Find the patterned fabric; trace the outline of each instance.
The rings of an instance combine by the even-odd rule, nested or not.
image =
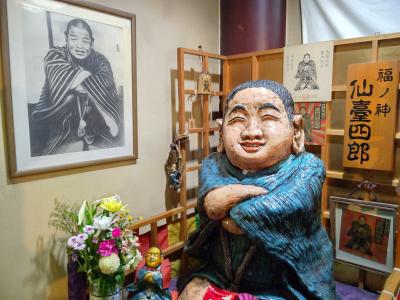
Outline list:
[[[342,300],[360,300],[358,299],[367,300],[374,300],[378,299],[379,295],[359,288],[354,286],[349,285],[338,282],[336,282],[336,292],[338,297]]]
[[[238,267],[251,244],[256,243],[259,249],[244,274],[240,283],[239,292],[247,292],[261,299],[335,299],[332,262],[332,247],[325,230],[321,227],[320,212],[320,199],[322,184],[325,177],[325,171],[322,162],[312,154],[304,153],[297,156],[292,155],[284,161],[272,167],[253,174],[244,175],[239,169],[231,165],[224,154],[214,153],[204,160],[201,168],[198,211],[200,218],[200,228],[190,238],[185,250],[187,254],[200,260],[201,266],[180,281],[180,289],[193,278],[198,276],[206,279],[223,289],[230,289],[230,283],[226,275],[224,255],[218,234],[220,226],[219,222],[210,220],[205,211],[203,201],[207,193],[216,188],[230,184],[256,185],[267,189],[267,194],[251,198],[242,202],[230,210],[230,216],[247,235],[241,236],[227,234],[233,270]]]
[[[30,108],[31,122],[30,127],[32,139],[32,156],[58,154],[66,144],[81,140],[90,145],[105,148],[121,146],[121,141],[111,134],[109,124],[121,135],[122,101],[118,96],[110,64],[104,56],[93,50],[87,59],[79,62],[71,56],[66,47],[54,47],[47,54],[44,61],[44,66],[46,78],[39,101]],[[71,87],[75,79],[83,69],[91,73],[81,84],[84,91],[80,93]],[[46,126],[50,132],[45,141],[41,141],[40,137],[35,137],[35,128],[39,126]],[[78,136],[79,125],[82,120],[86,123],[85,132]],[[39,148],[38,144],[34,144],[35,138],[39,140],[41,145],[45,144],[44,148]],[[43,130],[37,134],[43,134]]]

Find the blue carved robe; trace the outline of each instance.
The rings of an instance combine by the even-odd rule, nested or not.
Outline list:
[[[213,153],[203,162],[200,174],[200,183],[198,209],[200,217],[200,228],[190,237],[185,249],[186,253],[200,261],[200,265],[181,281],[182,287],[194,277],[202,277],[224,289],[230,289],[230,283],[226,274],[225,257],[220,235],[221,227],[220,222],[209,219],[204,208],[204,199],[208,192],[219,187],[231,184],[256,185],[265,188],[268,192],[267,194],[247,199],[230,210],[230,216],[246,235],[236,235],[225,232],[229,248],[233,273],[238,270],[251,244],[257,245],[256,253],[243,273],[238,292],[248,292],[261,299],[335,299],[335,292],[332,263],[332,244],[321,224],[320,215],[320,199],[322,184],[325,177],[325,170],[322,162],[312,154],[291,155],[285,160],[270,168],[254,173],[244,174],[230,163],[225,154]]]

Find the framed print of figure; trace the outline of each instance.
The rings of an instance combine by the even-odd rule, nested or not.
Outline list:
[[[39,0],[2,0],[2,56],[5,68],[4,72],[6,97],[5,102],[10,175],[14,177],[110,162],[133,160],[137,159],[136,72],[135,15],[134,15],[82,1],[68,0],[59,1]]]
[[[363,268],[377,271],[385,273],[390,273],[394,266],[394,260],[395,236],[397,220],[396,216],[398,207],[397,205],[339,197],[331,196],[330,200],[331,214],[331,231],[334,248],[334,259],[353,264]]]

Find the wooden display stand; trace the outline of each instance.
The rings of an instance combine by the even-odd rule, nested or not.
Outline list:
[[[392,172],[364,170],[342,167],[343,140],[344,134],[344,112],[345,108],[347,68],[349,64],[381,61],[386,60],[400,60],[400,34],[390,34],[369,37],[334,41],[333,77],[332,84],[332,101],[327,103],[327,117],[326,144],[322,146],[307,146],[307,151],[312,152],[317,155],[324,161],[327,172],[327,177],[323,187],[321,211],[323,223],[328,228],[330,219],[329,206],[329,197],[333,195],[345,196],[353,189],[356,183],[368,180],[378,184],[379,201],[389,203],[398,203],[399,198],[395,193],[395,188],[399,182],[400,174],[400,109],[398,110],[394,152],[394,168]],[[219,115],[222,115],[223,102],[231,89],[241,83],[249,80],[266,79],[283,83],[283,48],[228,56],[219,55],[191,49],[178,48],[178,54],[179,134],[195,134],[200,135],[201,144],[197,150],[201,153],[200,158],[206,157],[210,151],[209,137],[219,131],[218,127],[211,125],[214,121],[210,112],[210,102],[213,97],[219,97]],[[184,64],[190,55],[202,59],[202,71],[209,71],[209,59],[219,60],[222,68],[218,74],[214,74],[219,82],[219,89],[208,94],[201,95],[202,101],[202,116],[189,126],[188,113],[192,108],[186,107],[187,98],[191,95],[196,95],[196,91],[192,89],[186,89],[185,84],[188,64]],[[180,214],[181,230],[179,243],[168,248],[166,254],[180,250],[187,239],[186,211],[196,206],[196,198],[188,201],[187,174],[199,171],[200,163],[188,166],[187,162],[193,158],[188,145],[182,145],[182,151],[184,170],[179,202],[178,207],[143,221],[134,227],[138,228],[145,225],[151,224],[153,245],[157,232],[157,222],[174,215]],[[380,299],[389,299],[390,293],[396,294],[400,283],[397,268],[388,279]],[[397,230],[395,263],[395,267],[400,267],[400,236]],[[400,228],[400,218],[398,218],[397,228]],[[359,277],[364,277],[365,273],[361,272]],[[199,123],[202,125],[192,126]]]

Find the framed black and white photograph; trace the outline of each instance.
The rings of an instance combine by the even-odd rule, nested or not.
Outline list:
[[[395,242],[395,236],[397,221],[397,205],[347,198],[330,196],[331,220],[331,233],[334,249],[334,259],[352,264],[359,267],[384,273],[390,273],[394,266]]]
[[[2,0],[2,45],[6,98],[5,104],[10,176],[14,177],[97,164],[137,159],[136,70],[135,15],[82,1],[68,0],[59,1],[41,0]]]

